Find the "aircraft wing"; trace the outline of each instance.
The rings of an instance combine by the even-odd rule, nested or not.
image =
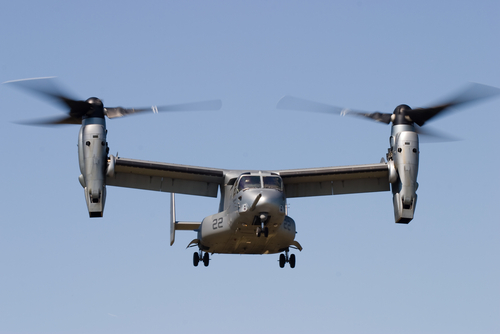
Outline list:
[[[388,165],[384,162],[376,164],[359,165],[336,167],[327,167],[276,171],[282,178],[285,188],[286,198],[299,197],[330,195],[385,191],[390,190],[390,185],[388,177]]]
[[[118,157],[110,157],[109,165],[114,166],[112,173],[106,179],[106,185],[140,189],[211,197],[217,197],[219,185],[222,185],[224,181],[224,170],[220,169],[190,166],[184,165],[130,159]]]

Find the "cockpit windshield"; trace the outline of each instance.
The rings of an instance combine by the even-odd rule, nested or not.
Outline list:
[[[261,188],[261,185],[260,176],[253,176],[247,175],[249,176],[242,176],[238,184],[238,191],[245,190],[243,189],[257,188]]]
[[[280,177],[276,176],[264,176],[263,178],[264,188],[282,190],[282,181]]]
[[[261,176],[257,175],[244,175],[240,177],[237,189],[238,192],[243,190],[250,189],[263,188],[270,189],[274,189],[282,191],[282,179],[278,176],[263,176],[261,185]]]

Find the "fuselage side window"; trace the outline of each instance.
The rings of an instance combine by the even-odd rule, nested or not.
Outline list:
[[[248,175],[250,176],[242,176],[239,181],[238,186],[238,191],[241,191],[246,189],[255,188],[261,188],[261,183],[260,176],[252,176]]]
[[[264,176],[263,178],[264,188],[282,190],[282,181],[280,177],[278,176]]]

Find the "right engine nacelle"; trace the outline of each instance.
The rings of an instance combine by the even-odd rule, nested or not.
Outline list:
[[[409,223],[413,218],[417,201],[417,196],[416,191],[418,187],[417,181],[419,157],[419,144],[418,135],[412,125],[395,125],[393,128],[393,133],[391,137],[391,149],[390,154],[393,162],[393,166],[389,160],[389,167],[396,170],[398,176],[394,182],[394,170],[390,171],[392,187],[395,219],[396,223]]]

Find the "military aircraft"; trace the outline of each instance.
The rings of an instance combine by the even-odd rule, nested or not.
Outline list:
[[[182,165],[170,163],[136,160],[109,155],[105,117],[112,118],[150,110],[154,111],[215,110],[222,106],[218,100],[158,107],[125,109],[121,107],[108,108],[97,98],[90,98],[85,101],[72,99],[61,93],[51,78],[44,78],[7,82],[20,87],[41,94],[61,103],[70,110],[67,116],[33,122],[27,124],[81,124],[78,140],[78,153],[81,173],[79,180],[83,188],[90,217],[103,217],[107,185],[171,193],[170,244],[174,243],[176,230],[196,231],[197,235],[187,246],[199,248],[193,255],[193,263],[196,267],[201,260],[206,267],[210,263],[210,254],[279,254],[279,265],[282,269],[288,262],[292,269],[296,264],[295,254],[289,254],[291,248],[302,251],[302,247],[296,239],[296,223],[287,213],[286,198],[387,191],[392,190],[395,222],[407,224],[413,219],[417,200],[420,127],[432,118],[451,108],[500,94],[500,89],[474,83],[446,102],[433,107],[413,109],[406,105],[398,105],[392,113],[364,112],[341,108],[285,95],[279,102],[277,108],[307,111],[315,111],[359,116],[392,125],[387,159],[375,164],[283,170],[233,170]],[[175,209],[175,193],[212,197],[217,197],[220,191],[220,203],[218,212],[205,218],[200,222],[177,221]]]

